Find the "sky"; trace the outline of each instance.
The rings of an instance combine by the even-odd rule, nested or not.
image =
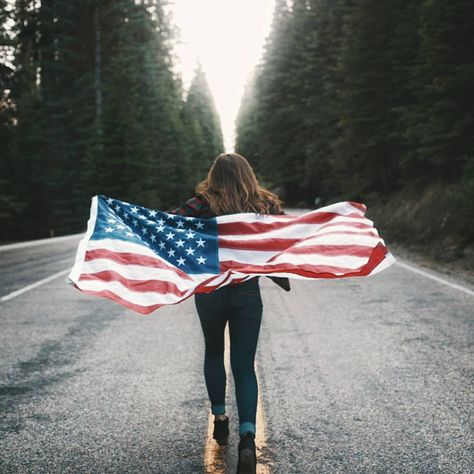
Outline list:
[[[271,25],[274,4],[275,0],[173,0],[168,8],[172,14],[173,22],[179,29],[181,42],[174,47],[176,58],[176,71],[181,73],[185,88],[189,88],[198,60],[204,71],[215,101],[216,108],[219,114],[224,137],[225,153],[234,151],[235,132],[234,127],[245,85],[254,67],[260,60],[263,53],[263,47]]]

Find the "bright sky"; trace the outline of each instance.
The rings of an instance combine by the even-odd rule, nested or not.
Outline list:
[[[176,65],[183,78],[185,89],[189,87],[198,61],[201,63],[214,98],[221,122],[226,152],[234,152],[234,126],[245,84],[254,67],[261,59],[265,39],[269,33],[275,0],[174,0],[169,7],[173,15],[173,23],[181,30],[181,43],[175,47],[175,53],[181,63]]]

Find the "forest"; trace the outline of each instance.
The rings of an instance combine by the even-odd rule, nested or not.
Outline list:
[[[203,178],[214,158],[224,147],[218,114],[202,68],[198,66],[189,90],[185,91],[181,79],[174,71],[173,43],[176,39],[176,32],[161,0],[86,0],[66,2],[58,0],[18,0],[14,3],[0,0],[0,45],[0,142],[0,240],[8,241],[51,236],[83,231],[88,217],[91,197],[98,193],[156,208],[169,208],[193,192],[196,178]]]
[[[465,0],[295,0],[290,4],[284,0],[277,0],[271,33],[266,42],[264,55],[247,86],[237,121],[237,150],[250,159],[267,184],[282,190],[286,202],[303,207],[349,199],[366,203],[390,236],[423,243],[439,240],[442,249],[450,241],[458,253],[474,242],[474,10],[472,2]]]
[[[457,250],[474,244],[474,9],[468,0],[276,0],[273,21],[261,58],[247,84],[236,123],[235,150],[248,158],[263,185],[279,192],[286,206],[315,207],[343,199],[364,202],[391,236],[455,242]],[[0,0],[0,239],[5,241],[81,232],[87,217],[91,196],[100,193],[162,209],[186,199],[218,153],[224,151],[219,119],[203,70],[198,68],[189,91],[184,90],[181,78],[173,72],[176,32],[162,0],[84,0],[78,3],[55,0]]]

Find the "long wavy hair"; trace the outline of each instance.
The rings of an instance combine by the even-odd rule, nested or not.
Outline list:
[[[254,212],[262,214],[277,213],[282,211],[282,203],[278,196],[260,185],[252,168],[247,159],[237,153],[222,153],[216,157],[205,179],[196,185],[195,192],[203,197],[209,203],[211,211],[217,215],[244,212]]]

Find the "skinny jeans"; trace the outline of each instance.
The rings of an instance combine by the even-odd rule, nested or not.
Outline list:
[[[239,418],[239,432],[251,431],[255,433],[256,413],[258,393],[258,386],[254,366],[255,355],[261,323],[263,307],[259,284],[258,276],[244,282],[233,285],[229,284],[210,293],[195,293],[195,302],[205,340],[204,376],[213,414],[225,414],[226,374],[224,363],[224,331],[228,320],[229,326],[230,352],[231,369],[234,379],[236,400]]]

